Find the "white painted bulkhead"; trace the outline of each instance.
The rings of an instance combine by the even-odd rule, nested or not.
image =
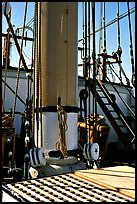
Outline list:
[[[79,98],[79,94],[80,90],[84,88],[84,81],[78,80],[77,66],[77,2],[64,2],[64,4],[58,2],[53,4],[52,2],[48,3],[42,2],[42,60],[42,87],[43,91],[42,102],[42,106],[57,106],[57,100],[60,95],[61,99],[61,105],[66,106],[73,106],[80,107]],[[48,150],[55,149],[55,145],[57,141],[59,136],[58,132],[59,132],[57,116],[57,112],[43,112],[43,120],[42,125],[44,136],[44,147]],[[78,141],[77,130],[77,113],[68,113],[68,130],[66,133],[66,141],[68,149],[76,149]],[[21,71],[20,75],[18,95],[26,102],[27,79],[25,71]],[[6,88],[6,95],[4,107],[5,111],[8,111],[13,108],[14,96],[8,88]],[[15,87],[17,76],[17,70],[8,70],[6,82],[10,85],[15,92]],[[130,106],[132,105],[134,110],[135,105],[125,87],[117,85],[119,91],[129,105]],[[125,108],[124,104],[120,101],[115,92],[109,84],[106,84],[108,90],[116,96],[116,101],[119,106],[126,116],[130,116],[129,111]],[[118,142],[118,138],[115,131],[105,116],[106,122],[110,128],[108,142]],[[21,125],[21,115],[15,115],[15,119],[14,124],[16,129],[16,133],[19,134]],[[17,99],[16,111],[24,113],[24,105]],[[98,105],[98,114],[105,115],[99,106]],[[92,112],[92,94],[91,96],[91,114]],[[2,70],[2,77],[4,80],[4,70]],[[4,87],[2,83],[2,92],[4,91]],[[55,22],[50,24],[50,21]],[[50,11],[53,10],[54,12]]]
[[[4,90],[5,88],[5,96],[4,107],[4,111],[7,112],[13,111],[14,105],[14,97],[15,97],[11,90],[6,86],[6,88],[3,87],[5,86],[3,82],[2,85],[2,99],[4,96]],[[19,82],[17,95],[26,103],[27,93],[27,79],[26,72],[23,70],[21,70],[20,73],[20,77]],[[11,88],[15,93],[16,82],[17,80],[17,70],[14,69],[10,69],[7,71],[6,82]],[[14,121],[14,126],[16,129],[16,134],[20,134],[21,126],[21,121],[22,115],[20,114],[15,114]],[[17,112],[24,113],[25,107],[25,105],[17,98],[15,112]],[[5,80],[5,70],[2,70],[2,79]]]
[[[43,131],[46,133],[48,131],[53,131],[57,130],[57,134],[58,132],[58,124],[56,121],[53,125],[54,117],[55,117],[57,121],[57,114],[55,113],[50,113],[46,112],[48,113],[43,113],[43,117],[45,117],[45,118],[42,123],[48,122],[48,124]],[[20,71],[20,76],[18,94],[22,99],[25,103],[27,97],[26,93],[27,87],[27,77],[25,71]],[[119,142],[119,139],[116,134],[115,131],[101,109],[99,105],[97,105],[97,108],[98,114],[105,116],[105,120],[108,125],[110,129],[108,137],[108,141],[109,143],[114,142]],[[131,105],[132,107],[133,112],[135,109],[135,102],[127,91],[125,87],[117,85],[115,85],[130,107]],[[6,86],[6,94],[4,106],[4,110],[8,113],[9,109],[13,109],[14,95]],[[6,83],[15,91],[15,86],[16,82],[17,72],[16,70],[8,70],[7,75]],[[112,88],[111,84],[106,84],[107,90],[116,95],[116,101],[118,105],[124,113],[126,116],[130,116],[130,114],[128,110],[126,110],[124,104],[120,102],[117,95]],[[17,114],[18,115],[15,115],[14,125],[16,129],[16,133],[20,135],[21,121],[21,115]],[[75,113],[71,113],[72,117],[69,117],[68,118],[68,123],[72,120],[71,124],[69,125],[71,133],[70,134],[74,132],[72,131],[77,131],[77,129],[71,128],[71,126],[75,126],[76,118],[74,119],[72,118],[77,117],[77,113],[74,117]],[[78,84],[78,93],[77,97],[78,103],[78,107],[80,107],[79,93],[84,87],[84,80],[80,78],[79,77]],[[24,109],[25,107],[23,103],[17,98],[16,112],[19,112],[24,113]],[[68,143],[67,144],[71,150],[77,146],[77,141],[73,142],[75,143],[67,142]],[[45,147],[49,146],[49,149],[54,149],[54,145],[48,144],[51,142],[45,141]],[[4,85],[2,82],[2,97],[3,95],[4,89]],[[69,137],[66,132],[67,137],[67,141],[70,141],[71,141],[72,138],[70,136],[70,140],[69,139]],[[92,93],[91,96],[91,105],[90,103],[91,109],[91,114],[92,112]],[[2,70],[2,78],[4,81],[4,70]],[[57,141],[58,137],[56,133],[56,137],[55,141]],[[46,122],[46,118],[50,118],[47,121]],[[133,92],[133,89],[130,90]],[[50,115],[54,115],[52,116],[50,117]],[[56,128],[52,128],[56,126]],[[52,139],[52,137],[48,140]],[[53,121],[52,119],[53,116]],[[70,116],[70,112],[69,115]]]

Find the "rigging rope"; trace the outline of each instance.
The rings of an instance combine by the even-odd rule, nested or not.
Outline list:
[[[35,114],[36,96],[35,98],[36,94],[36,81],[37,83],[36,76],[36,56],[37,58],[36,51],[36,38],[37,34],[36,29],[37,15],[36,4],[35,2],[34,19],[34,25],[33,34],[34,42],[33,40],[34,51],[33,53],[34,57],[34,61],[32,61],[34,69],[33,67],[33,90],[32,105],[32,148],[33,150],[35,145],[34,143],[35,125]],[[37,118],[37,111],[36,113],[36,120]]]
[[[95,43],[95,4],[96,3],[92,2],[92,25],[93,39],[92,37],[93,43],[92,41],[93,47],[93,52],[92,56],[93,60],[93,134],[92,132],[93,136],[93,142],[97,142],[97,127],[96,129],[97,125],[97,103],[96,88],[96,70],[97,72],[96,65],[96,53],[95,46],[96,48]],[[90,116],[89,114],[89,118],[90,120]]]
[[[101,62],[101,58],[100,60],[101,52],[101,48],[103,51],[103,47],[102,38],[103,40],[102,34],[102,30],[101,28],[99,35],[99,46],[98,50],[99,56],[98,54],[98,59],[97,59],[100,64]],[[102,27],[102,22],[103,24],[102,20],[103,12],[103,2],[100,2],[100,27]],[[99,73],[99,76],[102,76],[102,73]],[[99,68],[97,68],[97,73],[99,70]]]
[[[99,52],[98,52],[100,55],[101,51],[101,47],[103,50],[102,39],[102,30],[101,28],[99,35]],[[102,26],[102,22],[103,8],[103,2],[100,2],[100,8],[101,6],[100,13],[100,29]]]
[[[133,51],[132,36],[131,22],[130,15],[129,2],[127,2],[128,12],[128,16],[129,26],[130,40],[130,54],[131,58],[132,72],[132,79],[131,80],[134,87],[135,87],[135,71],[134,60]]]
[[[36,124],[37,128],[36,126],[37,134],[36,134],[37,136],[37,148],[39,145],[38,141],[39,135],[39,78],[38,63],[38,56],[39,58],[38,53],[38,2],[35,2],[35,54],[34,58],[35,62],[35,94],[36,110]]]
[[[68,155],[67,154],[67,148],[65,139],[66,135],[65,132],[66,132],[68,128],[67,123],[67,114],[63,108],[60,104],[60,102],[59,100],[57,107],[58,118],[59,126],[59,139],[56,144],[56,149],[61,151],[61,152],[65,159]]]
[[[105,3],[104,1],[104,15],[103,19],[104,25],[104,53],[106,53],[106,29],[105,16],[105,11],[106,13],[105,9],[106,11]],[[92,33],[94,34],[93,31]]]
[[[91,61],[91,57],[90,54],[91,56],[90,51],[90,38],[91,40],[90,33],[90,14],[91,16],[90,12],[91,8],[90,10],[90,2],[88,2],[88,63],[87,61],[88,65],[88,70],[89,76],[88,76],[90,80],[90,74],[91,68],[90,70],[91,66],[90,61]],[[88,111],[90,116],[90,99],[91,101],[90,92],[90,88],[89,89],[88,98],[89,96],[88,100],[89,98],[88,103],[89,103],[88,106],[89,110]],[[90,143],[90,122],[89,125],[89,132],[88,143]],[[89,86],[87,87],[90,87],[90,82],[89,81]],[[94,55],[96,53],[92,54]],[[92,51],[94,52],[94,50]]]
[[[84,42],[85,47],[84,60],[84,77],[86,78],[88,74],[87,67],[87,2],[85,2],[85,44]],[[86,84],[85,85],[86,87]]]
[[[117,22],[118,36],[118,48],[116,54],[117,52],[118,58],[119,72],[120,80],[122,83],[122,74],[121,76],[122,72],[120,64],[121,66],[121,58],[122,50],[120,42],[120,28],[119,15],[119,1],[118,3],[118,7],[117,18]]]
[[[7,32],[7,36],[5,38],[4,44],[5,42],[4,46],[6,47],[4,47],[3,56],[6,57],[5,70],[4,82],[4,86],[3,101],[3,105],[4,107],[6,92],[6,84],[7,74],[9,63],[9,49],[10,43],[9,45],[10,41],[10,27],[8,26]],[[7,2],[6,1],[4,13],[6,15]],[[9,22],[11,18],[11,12],[9,15]],[[6,53],[4,53],[5,50]]]
[[[39,14],[38,19],[38,25],[39,31],[38,29],[39,35],[39,83],[40,97],[40,117],[41,131],[41,147],[43,147],[43,143],[42,128],[42,83],[41,68],[41,2],[38,2],[38,16]]]
[[[110,21],[110,22],[106,24],[106,28],[107,27],[111,25],[116,22],[117,22],[117,18],[114,19]],[[128,13],[126,12],[122,14],[119,16],[119,18],[120,20],[128,15]],[[104,29],[104,26],[101,27],[95,31],[95,33],[99,32],[99,31]],[[130,13],[131,15],[134,11],[135,13],[135,7],[134,7],[130,9]],[[83,40],[83,38],[79,40],[77,41],[79,42]],[[92,35],[93,35],[93,33],[89,34]]]
[[[85,25],[84,24],[85,19],[84,18],[84,2],[82,2],[82,15],[83,21],[82,21],[83,35],[82,43],[83,45],[83,51],[82,56],[84,60],[84,51],[85,53],[84,48],[85,45],[84,40],[84,29]],[[83,68],[83,76],[84,74],[84,66]]]
[[[41,147],[43,146],[42,127],[42,91],[41,66],[41,2],[36,2],[35,4],[35,8],[34,27],[34,81],[33,98],[34,96],[33,102],[33,122],[32,120],[33,126],[33,140],[34,138],[34,128],[35,108],[34,106],[36,106],[36,125],[37,127],[35,128],[37,132],[36,131],[37,141],[37,147]],[[34,140],[33,142],[33,148],[34,146]]]
[[[85,81],[85,88],[86,92],[87,90],[86,78],[88,77],[87,62],[87,2],[83,2],[83,31],[84,41],[83,46],[84,44],[83,51],[83,56],[84,54],[83,62],[84,60],[83,65],[83,73]],[[87,97],[84,101],[84,111],[85,123],[86,135],[87,133]]]
[[[25,25],[26,21],[27,11],[28,2],[26,2],[25,9],[24,17],[24,21],[22,35],[22,39],[20,52],[19,65],[17,74],[16,87],[14,99],[13,113],[12,116],[13,122],[14,120],[16,106],[17,96],[19,82],[20,70],[21,62],[21,58],[23,47],[23,41],[24,35]]]
[[[105,10],[106,9],[105,6],[105,1],[104,3],[104,15],[103,19],[104,29],[104,46],[102,55],[103,61],[103,81],[107,80],[106,79],[106,74],[107,76],[106,71],[106,65],[107,67],[106,62],[107,51],[106,48],[106,29],[105,16],[106,11]]]

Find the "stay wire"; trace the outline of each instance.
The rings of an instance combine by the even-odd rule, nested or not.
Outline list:
[[[103,48],[102,41],[102,30],[101,28],[99,35],[99,49],[98,53],[100,54],[101,52],[101,48]],[[100,28],[102,27],[102,23],[103,9],[103,2],[100,2]]]
[[[39,37],[38,42],[39,40],[39,87],[40,93],[39,91],[40,95],[40,121],[41,133],[40,131],[41,137],[41,147],[43,147],[43,142],[42,127],[42,80],[41,65],[41,2],[38,2],[38,26],[39,30],[38,28]]]
[[[84,46],[85,48],[85,41],[84,43],[85,38],[84,33],[85,35],[84,31],[85,27],[84,21],[85,23],[84,14],[84,2],[82,2],[82,19],[83,17],[82,21],[83,19],[82,25],[83,23],[82,27],[83,31],[83,39],[82,40],[83,48],[82,52],[83,50],[82,54],[82,58],[83,56],[84,57],[84,53],[85,51]],[[83,68],[83,76],[84,74],[84,67]],[[84,65],[84,61],[83,64]],[[84,59],[84,58],[83,58],[83,59]]]
[[[38,49],[38,2],[35,2],[35,58],[34,56],[35,62],[35,94],[36,110],[36,129],[37,133],[36,131],[37,141],[37,148],[39,145],[39,140],[38,142],[39,136],[39,77],[38,62],[38,56],[39,58]]]
[[[93,52],[92,56],[93,60],[93,142],[97,142],[97,130],[96,126],[97,118],[97,101],[96,96],[97,98],[96,93],[96,57],[95,42],[95,4],[96,3],[92,2],[92,31],[93,35],[92,40],[93,48]]]
[[[132,33],[131,22],[130,13],[129,2],[127,2],[128,14],[129,29],[130,39],[130,54],[131,58],[132,72],[132,79],[133,81],[133,77],[135,77],[135,73],[134,58],[133,50],[132,37]],[[132,81],[132,84],[135,86],[135,82]]]
[[[105,2],[104,3],[104,15],[103,19],[104,25],[103,23],[104,27],[104,51],[106,54],[106,25],[105,21],[106,19],[105,15],[106,11]],[[93,34],[94,36],[94,31]]]
[[[3,105],[4,107],[6,92],[6,84],[7,74],[9,63],[9,56],[10,42],[10,27],[8,26],[7,32],[7,36],[5,37],[6,41],[6,54],[5,69],[4,83],[4,87],[3,100]],[[11,18],[11,12],[9,15],[9,22]],[[6,7],[7,1],[5,5],[5,11],[6,9]],[[4,12],[6,13],[6,11]]]
[[[105,56],[107,56],[106,41],[106,21],[105,23],[106,19],[105,15],[106,13],[106,6],[104,1],[104,12],[103,19],[104,33],[104,43],[103,47],[104,45],[103,50],[102,57],[103,63],[102,61],[103,65],[103,73],[102,71],[103,77],[103,81],[107,80],[106,79],[107,72],[106,71],[107,67],[106,62],[107,57]]]
[[[35,22],[36,24],[35,15],[35,6],[34,9],[34,18],[33,33],[33,40],[34,38],[32,49],[32,63],[33,73],[32,71],[33,77],[33,88],[32,103],[32,148],[33,150],[35,145],[34,142],[34,135],[35,129],[34,131],[35,125],[35,80],[36,82],[35,75],[35,47],[36,49],[35,40],[35,35],[36,37],[35,28]]]
[[[110,22],[106,24],[106,28],[111,25],[117,22],[117,18],[114,19],[110,21]],[[128,14],[127,12],[124,13],[119,16],[119,18],[120,20],[126,17]],[[132,8],[131,8],[129,13],[132,14],[134,11],[135,13],[135,7],[134,7]],[[104,26],[101,27],[95,31],[95,33],[99,32],[99,31],[104,29]],[[80,40],[77,41],[79,42],[83,40],[84,39],[80,39]],[[89,34],[92,35],[93,35],[93,33]]]
[[[91,60],[90,53],[90,19],[91,21],[90,16],[91,15],[90,12],[91,14],[90,9],[91,11],[90,6],[90,2],[88,2],[88,73],[89,73],[88,77],[88,81],[89,85],[88,84],[89,90],[88,96],[89,102],[88,100],[89,111],[88,109],[89,113],[89,118],[88,122],[89,120],[88,124],[89,130],[88,143],[90,143],[90,99],[91,101],[90,97],[91,99],[90,94],[90,73],[91,69],[90,71],[91,65],[90,60],[91,62],[90,58]]]
[[[85,6],[85,20],[84,18],[85,22],[85,51],[84,58],[85,56],[84,61],[84,71],[85,85],[85,89],[87,92],[87,87],[86,80],[88,76],[87,63],[87,2],[84,2]],[[85,116],[85,122],[86,134],[87,136],[87,99],[83,99],[85,100],[84,103],[85,108],[84,106],[85,109],[84,114],[85,112],[84,118]]]
[[[118,47],[117,51],[118,57],[119,58],[118,60],[119,70],[119,74],[120,80],[122,83],[122,73],[120,63],[121,65],[121,57],[122,51],[120,41],[120,27],[119,14],[120,10],[119,6],[119,2],[118,1],[118,5],[117,20],[117,26],[118,40]]]

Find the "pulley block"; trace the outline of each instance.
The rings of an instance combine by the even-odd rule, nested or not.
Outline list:
[[[31,166],[35,167],[38,166],[42,166],[46,164],[46,159],[44,155],[45,155],[44,150],[43,148],[33,148],[35,149],[31,149],[29,155],[30,153],[30,162]]]
[[[99,147],[98,143],[85,143],[84,146],[84,155],[85,159],[94,161],[98,160],[99,156]]]

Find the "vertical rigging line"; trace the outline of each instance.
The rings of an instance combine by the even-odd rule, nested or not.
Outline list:
[[[117,53],[119,57],[118,61],[119,67],[119,71],[120,81],[122,82],[121,68],[120,63],[121,63],[120,60],[121,62],[121,57],[122,51],[120,43],[120,28],[119,15],[119,1],[118,3],[118,8],[117,17],[117,21],[118,35],[118,48]]]
[[[27,12],[28,1],[27,3],[26,1],[24,16],[23,30],[22,33],[21,46],[19,60],[19,65],[17,74],[16,87],[14,98],[13,110],[12,115],[12,120],[14,124],[14,119],[16,106],[17,98],[18,89],[19,81],[20,72],[21,60],[22,53],[23,47],[23,42],[25,27]],[[12,158],[14,162],[15,150],[15,143],[16,133],[14,133],[13,146],[13,158]]]
[[[10,42],[10,28],[9,26],[7,30],[7,33],[6,42],[7,40],[6,45],[6,58],[5,69],[4,84],[4,88],[3,103],[3,108],[4,106],[5,99],[6,93],[6,82],[7,74],[9,63],[9,56]],[[11,12],[9,15],[9,21],[11,18]],[[6,9],[6,7],[7,1],[5,5],[5,11]],[[6,13],[6,11],[4,12]]]
[[[102,44],[102,28],[101,30],[100,28],[99,38],[99,55],[101,52],[101,48],[103,47]],[[100,2],[100,27],[101,29],[102,25],[102,21],[103,9],[103,2]]]
[[[133,51],[132,36],[132,31],[131,24],[130,13],[129,2],[127,2],[128,14],[129,27],[130,41],[130,54],[131,58],[132,72],[132,83],[135,88],[135,71],[134,60]]]
[[[33,32],[33,40],[34,38],[32,49],[32,63],[33,73],[32,71],[33,79],[33,87],[32,102],[32,149],[34,149],[34,134],[35,120],[35,15],[34,17]]]
[[[85,56],[84,54],[85,60],[84,58],[85,62],[84,60],[84,66],[85,70],[84,71],[85,85],[85,89],[87,90],[86,78],[88,77],[87,68],[87,2],[85,2]],[[87,133],[87,100],[86,98],[84,102],[85,106],[84,104],[85,112],[84,110],[85,115],[84,118],[85,116],[85,121],[86,135]]]
[[[118,8],[117,17],[117,21],[118,25],[117,23],[118,27],[118,49],[120,46],[120,30],[119,17],[119,1],[118,3]]]
[[[106,11],[105,5],[105,1],[104,3],[104,18],[103,16],[104,24],[104,51],[106,54],[106,29],[105,16],[105,11],[106,13],[105,9]]]
[[[84,31],[84,26],[85,28],[84,21],[85,23],[84,14],[84,2],[82,2],[82,9],[83,23],[82,27],[83,31],[83,38],[82,42],[83,46],[83,52],[82,56],[84,57],[84,51],[85,53],[84,46],[84,38],[85,40]],[[84,67],[83,68],[83,76],[84,74]],[[84,65],[84,63],[82,64]],[[83,59],[84,59],[84,58],[83,57]]]
[[[87,75],[87,2],[85,2],[85,71],[84,75],[86,76],[84,76],[86,79]]]
[[[40,95],[40,118],[41,132],[41,147],[43,147],[43,142],[42,127],[42,82],[41,67],[41,2],[38,2],[38,12],[39,16],[38,21],[39,26],[38,24],[39,30],[39,87],[40,93],[39,91]]]
[[[68,5],[69,3],[68,2],[66,3],[67,7],[66,5],[67,8],[65,12],[66,22],[66,104],[68,102],[67,98],[68,100],[68,87],[67,89],[68,85],[68,79],[69,71],[68,62],[69,64],[68,59],[68,44],[69,46],[68,37],[69,33],[68,32],[68,14],[69,16],[68,11],[69,13],[68,9]]]
[[[103,21],[104,25],[104,46],[102,58],[103,58],[103,81],[107,80],[106,79],[106,59],[107,55],[106,44],[106,29],[105,16],[106,10],[105,5],[105,1],[104,3],[104,15],[103,19],[104,23]]]
[[[102,38],[102,32],[103,34],[102,29],[100,29],[99,35],[99,48],[98,53],[101,54],[101,49],[103,49]],[[100,2],[100,28],[104,25],[101,24],[103,24],[102,20],[103,12],[103,2]],[[100,65],[101,62],[100,55],[98,55],[98,61]],[[98,69],[97,72],[99,75],[100,78],[101,74],[100,72],[99,74],[99,66],[96,68]]]
[[[39,54],[38,47],[39,49],[38,45],[39,46],[38,42],[39,44],[38,39],[39,35],[38,34],[38,3],[37,1],[36,8],[36,17],[37,15],[36,20],[36,107],[37,117],[36,115],[37,119],[37,149],[39,146],[39,131],[40,133],[39,128],[40,128],[39,125],[39,118],[40,120],[39,115],[40,99],[39,95],[40,97],[39,90]]]
[[[89,104],[88,102],[89,108],[89,125],[88,123],[89,127],[89,134],[88,141],[89,139],[88,143],[90,143],[90,65],[91,67],[90,62],[90,2],[88,2],[88,53],[89,51],[88,56],[88,60],[89,74],[88,80],[89,86],[88,85],[89,89],[89,94],[88,92],[89,95],[89,99],[88,97],[89,100]]]
[[[22,34],[22,38],[21,45],[20,54],[19,65],[17,74],[16,87],[14,99],[13,113],[12,116],[13,122],[14,120],[15,111],[16,107],[17,95],[19,82],[20,70],[21,62],[21,58],[23,47],[23,43],[24,33],[26,20],[27,12],[27,8],[28,2],[26,2],[25,10],[24,17],[24,21]]]
[[[38,148],[38,141],[39,125],[39,80],[38,65],[38,2],[35,2],[35,12],[34,16],[35,14],[34,24],[35,22],[34,27],[34,41],[35,39],[34,46],[34,63],[35,79],[35,89],[34,87],[35,91],[35,100],[36,114],[35,114],[36,116],[36,127],[35,125],[36,135],[37,140],[36,143],[37,141],[36,145]],[[35,110],[33,111],[35,112]]]
[[[95,57],[96,59],[95,43],[95,4],[96,3],[92,2],[92,31],[93,35],[92,39],[93,47],[93,52],[92,56],[93,60],[93,134],[94,132],[93,137],[93,142],[96,142],[97,140],[96,126],[97,116],[97,110],[96,95],[96,61]]]

